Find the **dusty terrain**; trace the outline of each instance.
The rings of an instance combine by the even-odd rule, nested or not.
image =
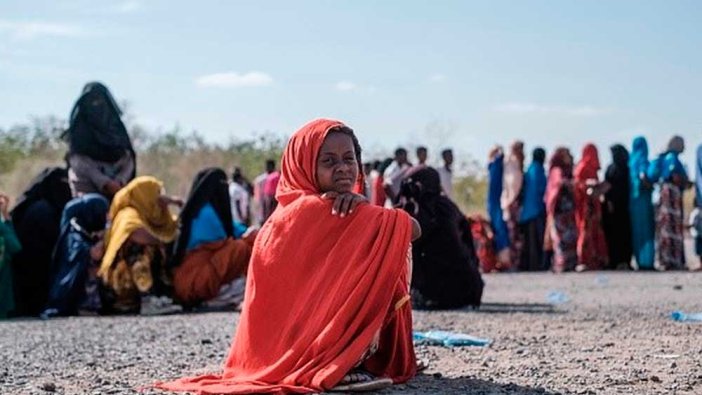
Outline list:
[[[415,312],[415,327],[419,330],[439,329],[456,331],[494,339],[494,344],[484,348],[446,348],[422,345],[416,349],[421,357],[430,361],[430,369],[409,383],[380,392],[384,394],[412,393],[417,394],[571,394],[657,393],[702,394],[702,324],[673,322],[669,317],[671,311],[678,309],[690,312],[702,311],[702,273],[603,273],[555,275],[549,274],[506,274],[486,276],[485,304],[481,311]],[[223,359],[238,318],[237,313],[210,313],[160,317],[79,317],[49,321],[23,320],[0,323],[0,394],[134,394],[154,381],[216,370]],[[555,305],[548,304],[547,294],[559,290],[567,295],[569,302]],[[160,393],[145,388],[143,394]]]

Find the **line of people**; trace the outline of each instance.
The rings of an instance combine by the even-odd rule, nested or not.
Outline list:
[[[599,179],[600,161],[596,145],[588,144],[583,148],[580,161],[575,165],[571,152],[565,147],[556,148],[550,159],[548,173],[545,168],[546,152],[541,148],[535,147],[528,170],[524,172],[524,144],[520,141],[513,142],[507,154],[498,146],[489,153],[487,209],[492,230],[495,258],[481,261],[482,271],[551,270],[555,272],[612,269],[637,269],[678,270],[686,268],[684,248],[684,229],[689,226],[695,238],[697,256],[702,256],[700,229],[702,146],[697,149],[697,170],[695,207],[686,226],[683,208],[683,193],[693,185],[679,157],[685,147],[683,138],[673,137],[664,151],[650,161],[646,139],[640,136],[633,140],[631,154],[621,143],[611,146],[612,162],[605,171],[603,180]],[[658,196],[654,208],[654,194]]]

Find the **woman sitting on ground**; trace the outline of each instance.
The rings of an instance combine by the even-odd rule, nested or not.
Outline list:
[[[174,245],[173,257],[170,262],[173,276],[174,296],[181,304],[194,305],[209,301],[210,307],[219,307],[238,303],[243,290],[241,286],[237,296],[235,280],[241,279],[246,274],[255,236],[254,232],[242,240],[234,239],[234,223],[232,215],[226,174],[221,168],[208,168],[198,173],[195,178],[187,201],[180,215],[180,234]]]
[[[372,389],[407,381],[416,374],[416,361],[412,341],[412,317],[409,293],[411,240],[420,236],[419,224],[402,210],[386,209],[368,204],[360,189],[362,185],[360,147],[352,130],[339,121],[320,119],[307,124],[292,136],[286,147],[281,164],[281,178],[275,195],[280,205],[262,228],[255,245],[248,273],[245,299],[236,334],[222,373],[157,384],[161,389],[222,394],[287,392],[305,393],[332,390]]]
[[[166,296],[158,297],[169,291],[169,278],[166,271],[164,250],[165,244],[173,241],[177,233],[177,220],[168,210],[169,205],[183,205],[180,199],[163,195],[161,182],[151,176],[144,176],[134,179],[114,196],[107,219],[111,222],[105,236],[105,251],[98,274],[103,285],[101,297],[104,313],[131,313],[154,314],[175,312],[180,310],[180,306],[174,306]]]
[[[46,305],[48,298],[52,252],[59,236],[61,215],[65,205],[71,198],[70,189],[68,183],[67,171],[62,168],[56,167],[44,169],[32,182],[25,192],[18,198],[15,206],[10,213],[16,234],[23,248],[12,258],[12,267],[15,297],[15,307],[14,316],[38,316],[43,310]]]
[[[441,192],[440,176],[434,168],[425,167],[410,175],[402,184],[400,196],[404,209],[420,223],[422,230],[422,237],[413,242],[412,249],[413,256],[412,301],[415,308],[424,309],[448,309],[468,306],[479,307],[484,284],[480,275],[469,222],[454,203]]]
[[[107,199],[99,194],[86,194],[72,200],[66,205],[61,218],[61,232],[53,254],[51,284],[47,307],[42,314],[42,318],[49,318],[55,316],[77,315],[79,311],[96,314],[101,308],[98,290],[98,285],[96,273],[99,264],[101,243],[104,234],[109,203]]]

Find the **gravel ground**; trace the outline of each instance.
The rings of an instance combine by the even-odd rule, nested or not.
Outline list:
[[[486,275],[485,306],[479,311],[415,312],[416,330],[441,329],[462,332],[495,340],[490,347],[445,348],[433,346],[418,346],[418,355],[431,363],[429,369],[409,383],[379,392],[383,394],[558,394],[670,393],[702,395],[702,324],[677,323],[669,318],[670,312],[677,309],[692,312],[702,311],[702,273],[603,273],[576,274],[512,274]],[[211,313],[158,317],[79,317],[47,321],[25,320],[0,322],[0,394],[99,394],[162,393],[144,387],[158,379],[168,379],[217,370],[225,355],[238,318],[237,313]],[[564,292],[570,301],[555,305],[548,304],[547,295],[553,291]]]

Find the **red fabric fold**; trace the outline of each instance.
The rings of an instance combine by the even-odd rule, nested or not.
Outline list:
[[[343,124],[337,121],[317,120],[306,125],[290,138],[281,163],[281,177],[277,191],[278,207],[258,234],[248,272],[246,293],[241,319],[221,374],[187,378],[156,385],[163,389],[210,394],[277,393],[295,392],[306,393],[330,390],[357,364],[380,330],[379,351],[365,362],[365,367],[374,374],[391,378],[396,382],[403,382],[415,375],[416,363],[412,342],[411,305],[406,302],[408,293],[407,262],[411,236],[411,218],[402,211],[363,204],[346,218],[331,215],[331,201],[320,198],[315,175],[318,152],[329,129]]]

